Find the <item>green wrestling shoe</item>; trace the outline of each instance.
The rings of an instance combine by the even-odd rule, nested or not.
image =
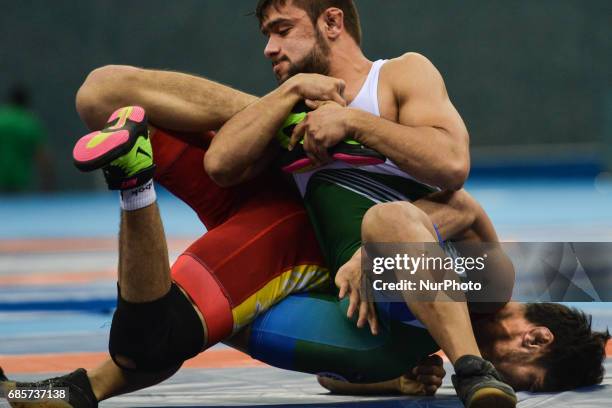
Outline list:
[[[295,105],[291,113],[287,118],[277,133],[276,137],[282,150],[280,157],[280,166],[283,171],[289,173],[301,173],[315,169],[311,161],[307,156],[303,148],[303,140],[298,143],[291,151],[287,150],[293,131],[297,125],[305,119],[307,114],[311,109],[302,101]],[[330,156],[335,160],[344,162],[354,166],[361,166],[376,165],[385,163],[386,157],[372,149],[367,147],[352,139],[346,139],[329,149]]]
[[[14,398],[7,398],[12,408],[98,408],[98,402],[95,396],[86,372],[84,369],[79,369],[67,375],[48,379],[37,382],[13,382],[8,380],[3,374],[0,368],[0,390],[2,395],[6,398],[11,390],[21,389],[36,390],[40,390],[46,393],[50,392],[59,398],[52,398],[30,399],[27,401],[20,401]],[[60,398],[62,390],[66,392],[63,398]]]
[[[73,150],[73,157],[76,168],[87,172],[102,168],[109,190],[120,190],[138,187],[152,178],[156,167],[153,162],[153,153],[144,109],[137,106],[120,108],[112,114],[103,130],[91,133],[79,139]]]
[[[501,376],[490,362],[476,356],[466,355],[458,359],[455,363],[455,373],[452,377],[452,382],[457,394],[466,408],[515,408],[517,403],[517,397],[512,387],[502,381]]]

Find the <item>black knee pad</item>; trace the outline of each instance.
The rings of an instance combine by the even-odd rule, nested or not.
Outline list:
[[[192,304],[173,282],[169,292],[163,297],[154,301],[145,303],[131,303],[122,299],[119,290],[117,308],[114,314],[111,329],[109,344],[109,350],[111,357],[118,366],[127,370],[144,371],[161,371],[176,368],[184,361],[200,353],[204,345],[204,330],[200,319]],[[136,367],[127,367],[117,360],[118,355],[123,356],[134,363]]]

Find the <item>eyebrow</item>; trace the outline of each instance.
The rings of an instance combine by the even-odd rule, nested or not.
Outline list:
[[[291,20],[287,18],[279,17],[277,18],[267,22],[261,27],[261,31],[264,35],[268,34],[270,30],[284,23],[291,22]]]

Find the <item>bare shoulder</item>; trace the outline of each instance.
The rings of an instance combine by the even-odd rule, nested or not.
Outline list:
[[[403,70],[422,70],[435,69],[434,65],[428,58],[421,54],[416,52],[408,52],[400,56],[392,59],[388,61],[387,66],[392,69]]]
[[[438,89],[444,93],[446,92],[442,76],[438,70],[428,58],[421,54],[414,52],[408,52],[396,58],[389,60],[383,68],[382,74],[392,87],[396,93],[400,94],[416,92],[420,90],[426,90],[430,92],[434,89]]]

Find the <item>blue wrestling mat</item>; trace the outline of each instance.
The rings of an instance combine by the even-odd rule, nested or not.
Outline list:
[[[14,379],[40,379],[66,368],[56,368],[48,362],[82,356],[94,359],[106,352],[112,310],[115,301],[116,239],[119,220],[118,200],[115,194],[91,193],[51,196],[3,197],[0,202],[0,363]],[[168,381],[151,388],[103,402],[100,407],[234,407],[255,406],[276,408],[287,407],[436,408],[461,407],[451,386],[449,373],[436,397],[356,397],[331,395],[319,386],[313,376],[276,369],[243,361],[227,365],[207,362],[205,355],[225,356],[230,350],[223,345],[203,354],[203,360],[198,368],[185,368]],[[473,181],[467,187],[490,214],[502,240],[543,241],[612,241],[612,185],[595,185],[590,179],[568,181]],[[520,408],[553,407],[608,407],[612,405],[612,376],[607,373],[603,385],[556,394],[519,393]],[[159,202],[173,260],[193,240],[204,232],[200,223],[187,207],[166,193],[161,193]],[[583,303],[574,305],[592,314],[595,328],[601,329],[612,325],[612,303]],[[605,366],[610,374],[612,366],[609,358]],[[0,407],[8,406],[1,400]]]

